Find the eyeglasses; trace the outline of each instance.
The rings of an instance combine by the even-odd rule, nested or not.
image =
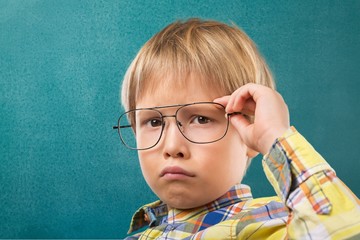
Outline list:
[[[193,103],[177,105],[172,105],[150,108],[141,108],[128,111],[124,113],[119,117],[117,125],[112,128],[117,129],[122,143],[128,148],[136,150],[146,150],[155,146],[160,140],[166,126],[165,118],[173,117],[180,132],[190,142],[198,144],[205,144],[215,142],[220,140],[226,135],[229,126],[229,116],[232,115],[237,113],[226,114],[224,106],[220,104],[212,102],[197,102]],[[166,108],[174,108],[178,107],[174,115],[163,115],[160,110]]]

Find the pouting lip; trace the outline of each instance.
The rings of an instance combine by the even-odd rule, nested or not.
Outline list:
[[[180,167],[176,166],[168,166],[170,167],[166,167],[161,171],[160,176],[161,177],[162,177],[167,174],[180,174],[191,177],[194,177],[195,175],[187,171]]]

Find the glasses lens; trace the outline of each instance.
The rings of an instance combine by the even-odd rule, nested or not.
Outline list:
[[[225,109],[222,105],[215,103],[195,103],[197,104],[187,105],[178,109],[177,114],[177,118],[180,123],[179,127],[184,136],[189,140],[195,143],[208,143],[217,141],[224,137],[227,131],[228,127],[228,121],[225,117]]]
[[[159,111],[153,110],[142,110],[133,110],[126,113],[121,116],[119,120],[119,131],[121,139],[126,146],[133,149],[138,149],[138,150],[150,148],[157,144],[161,136],[162,128],[162,117]],[[135,123],[132,125],[129,123],[131,122]]]
[[[186,105],[179,108],[176,112],[177,125],[183,136],[192,142],[201,144],[214,142],[223,138],[227,132],[229,124],[229,120],[225,116],[225,108],[221,104],[213,103],[207,103],[203,102]],[[155,146],[159,142],[165,125],[163,121],[164,118],[173,116],[162,116],[161,112],[155,109],[135,109],[125,113],[119,118],[118,127],[120,137],[122,142],[128,147],[132,149],[143,150],[151,148]],[[177,107],[176,105],[174,106],[167,106],[170,107]]]
[[[134,111],[129,111],[129,112],[122,114],[119,119],[118,124],[119,128],[118,129],[121,140],[127,147],[134,149],[136,149],[136,140],[135,135],[133,129],[133,127],[131,123],[134,119],[135,113]]]

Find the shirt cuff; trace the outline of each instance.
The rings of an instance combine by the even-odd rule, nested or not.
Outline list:
[[[263,165],[266,176],[276,191],[277,195],[281,197],[283,201],[286,201],[291,191],[298,187],[301,183],[305,181],[310,177],[319,172],[327,170],[331,170],[333,171],[329,165],[304,137],[293,127],[291,127],[279,138],[275,142],[268,153],[263,157]]]

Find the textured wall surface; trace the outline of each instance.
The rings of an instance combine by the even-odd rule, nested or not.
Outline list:
[[[292,123],[334,167],[339,177],[359,196],[360,192],[359,178],[360,166],[359,156],[360,76],[360,1],[213,1],[172,1],[106,0],[94,1],[64,0],[0,0],[0,154],[0,238],[121,238],[125,236],[132,213],[141,205],[155,199],[141,176],[136,153],[123,148],[113,127],[121,110],[118,89],[127,66],[145,41],[167,24],[179,18],[198,17],[214,19],[229,23],[233,21],[252,37],[266,58],[276,77],[278,89],[289,105]],[[263,173],[259,159],[254,161],[244,181],[252,186],[255,197],[275,194]]]

